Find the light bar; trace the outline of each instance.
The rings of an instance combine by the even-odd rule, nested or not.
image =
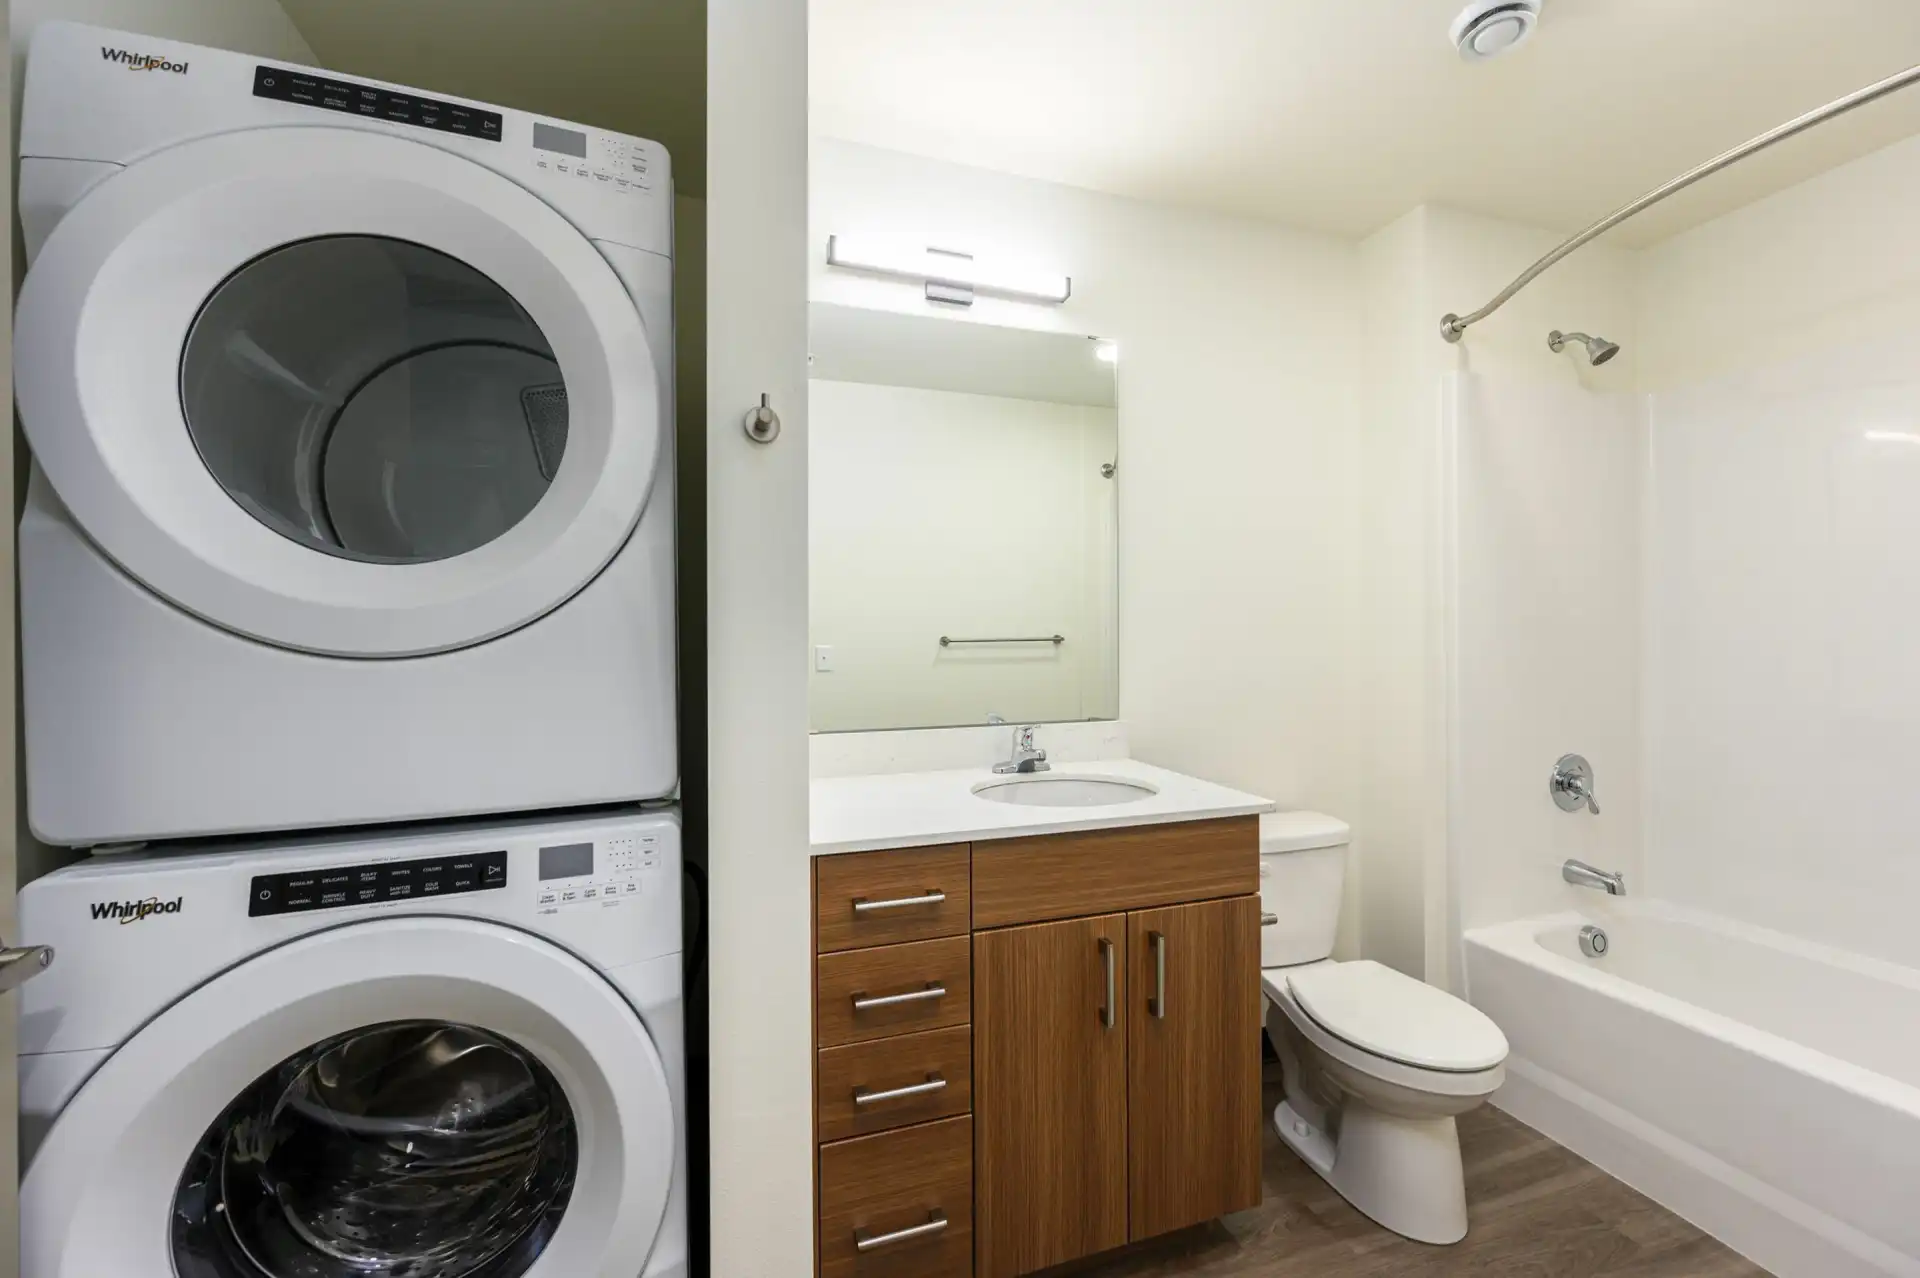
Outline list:
[[[853,236],[831,235],[827,250],[827,263],[832,266],[907,279],[927,284],[929,298],[966,304],[975,292],[1055,304],[1064,303],[1071,295],[1071,282],[1069,276],[1034,269],[1018,263],[979,258],[965,252],[937,247],[909,237],[873,235]]]

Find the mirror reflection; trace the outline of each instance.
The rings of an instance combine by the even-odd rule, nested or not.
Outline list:
[[[810,711],[815,732],[1101,719],[1117,717],[1117,347],[1088,336],[1005,328],[954,318],[903,314],[816,303],[810,309]]]

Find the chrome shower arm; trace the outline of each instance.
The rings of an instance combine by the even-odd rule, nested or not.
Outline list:
[[[1441,334],[1448,343],[1459,343],[1467,328],[1491,315],[1541,274],[1597,237],[1662,200],[1747,157],[1824,122],[1920,81],[1920,65],[1916,65],[1790,120],[1707,161],[1611,213],[1565,241],[1530,266],[1486,304],[1465,316],[1450,313],[1441,320]]]

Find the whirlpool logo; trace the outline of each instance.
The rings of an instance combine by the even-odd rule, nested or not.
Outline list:
[[[127,50],[102,46],[101,53],[103,60],[119,63],[127,69],[135,71],[160,71],[183,75],[188,74],[189,64],[185,62],[176,63],[155,55],[138,54]]]
[[[90,909],[93,921],[116,921],[122,925],[136,923],[157,915],[172,915],[181,913],[184,897],[179,897],[164,901],[156,897],[150,897],[143,900],[102,902],[91,903]]]

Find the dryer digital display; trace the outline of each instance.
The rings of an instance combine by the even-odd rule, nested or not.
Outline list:
[[[409,93],[403,93],[264,64],[255,68],[254,96],[288,102],[494,141],[502,140],[503,117],[500,113]]]
[[[410,900],[501,889],[507,886],[507,854],[504,850],[410,860],[312,868],[293,872],[254,876],[250,882],[249,915],[255,917]]]

